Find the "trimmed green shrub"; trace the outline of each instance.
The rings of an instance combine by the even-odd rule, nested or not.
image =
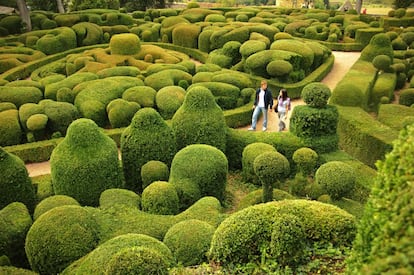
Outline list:
[[[31,116],[30,116],[28,120],[27,121],[27,129],[30,131],[38,131],[43,130],[45,129],[47,125],[48,119],[47,115],[43,114],[35,114]]]
[[[226,110],[233,109],[237,107],[237,103],[240,96],[240,89],[234,85],[226,83],[220,82],[208,81],[210,82],[201,82],[193,84],[188,88],[188,92],[189,91],[196,87],[204,87],[208,89],[213,95],[217,104],[221,109]]]
[[[318,158],[318,154],[313,150],[311,148],[304,147],[297,149],[293,154],[292,159],[295,164],[296,164],[297,168],[298,171],[302,173],[302,175],[307,176],[312,175],[317,163]]]
[[[273,42],[270,47],[271,50],[282,50],[292,52],[299,54],[303,56],[304,62],[302,69],[306,70],[304,71],[309,71],[314,61],[315,56],[313,50],[305,43],[298,40],[286,39],[281,39]]]
[[[0,254],[7,256],[9,263],[8,265],[12,265],[20,267],[28,267],[28,261],[26,256],[24,247],[26,235],[32,224],[32,219],[26,206],[20,202],[10,202],[12,203],[0,207],[0,227],[2,228],[0,236]],[[0,268],[0,273],[5,274],[9,273],[3,273]],[[20,274],[19,272],[14,274]]]
[[[149,185],[143,190],[142,195],[142,200],[141,202],[142,206],[142,210],[149,213],[163,215],[174,215],[178,213],[179,207],[179,199],[176,191],[174,185],[165,181],[155,181]]]
[[[28,80],[18,80],[11,82],[5,84],[4,86],[11,87],[35,87],[41,90],[42,91],[44,91],[44,87],[41,83],[36,81],[30,80],[26,79]]]
[[[14,275],[12,274],[27,275],[34,275],[39,274],[35,272],[28,269],[20,268],[13,266],[6,265],[2,265],[1,267],[0,265],[0,273],[5,274],[9,274]]]
[[[174,115],[172,119],[172,128],[176,138],[178,151],[188,145],[201,143],[214,146],[224,152],[226,147],[226,139],[227,127],[222,109],[216,103],[212,94],[209,89],[201,86],[190,87],[187,92],[183,103]],[[193,131],[193,129],[197,129],[197,131]]]
[[[123,92],[122,97],[125,100],[138,103],[140,107],[155,107],[155,98],[157,93],[158,92],[151,87],[147,86],[136,86],[134,87],[129,88]]]
[[[237,208],[238,211],[245,208],[258,204],[263,203],[263,188],[261,188],[256,190],[249,193],[241,199]],[[272,197],[273,201],[278,201],[290,199],[296,199],[294,196],[287,192],[279,189],[274,188]]]
[[[157,91],[164,87],[178,85],[179,80],[185,80],[189,83],[191,83],[192,79],[192,75],[188,73],[181,70],[175,69],[166,69],[159,72],[150,75],[150,76],[146,77],[144,81],[145,85],[149,86],[156,90]]]
[[[37,103],[41,100],[43,99],[43,93],[39,88],[35,87],[16,87],[4,86],[0,86],[0,102],[9,102],[15,104],[17,108],[26,103]]]
[[[246,41],[241,45],[239,49],[241,56],[245,59],[251,55],[258,52],[265,50],[266,50],[267,46],[265,42],[257,40],[249,40],[247,41]]]
[[[174,258],[169,248],[162,242],[152,237],[142,234],[122,234],[124,235],[117,236],[101,244],[84,257],[70,266],[63,274],[83,273],[84,274],[106,274],[111,265],[116,265],[116,260],[122,260],[124,256],[130,265],[134,265],[130,260],[134,260],[138,263],[142,263],[143,267],[149,267],[145,264],[152,263],[149,265],[151,270],[143,270],[146,272],[138,274],[149,274],[155,271],[153,269],[155,263],[150,261],[150,258],[143,262],[143,259],[146,259],[146,255],[152,255],[154,260],[162,267],[165,265],[170,268],[174,263]],[[137,257],[130,258],[134,251],[137,252]],[[128,275],[132,273],[124,273]],[[119,265],[122,261],[118,263]]]
[[[5,36],[11,34],[18,34],[22,32],[23,27],[23,23],[21,17],[18,15],[10,15],[8,16],[2,17],[0,20],[0,27],[5,29],[4,30],[6,31]]]
[[[75,24],[71,27],[75,31],[77,40],[77,45],[80,46],[86,46],[90,45],[101,44],[103,41],[103,32],[101,28],[96,24],[88,22],[83,22]]]
[[[95,74],[100,78],[103,78],[115,76],[128,76],[135,77],[141,74],[140,70],[136,67],[130,66],[115,66],[117,67],[107,68],[99,71]]]
[[[44,53],[48,55],[54,54],[66,51],[77,47],[77,41],[76,34],[74,30],[68,27],[61,27],[50,31],[45,35],[39,38],[36,43],[36,48]]]
[[[61,80],[55,81],[51,80],[51,83],[46,84],[45,87],[45,92],[44,96],[46,99],[50,99],[57,100],[57,94],[58,90],[65,87],[68,88],[73,89],[76,85],[92,80],[98,79],[98,76],[96,74],[88,72],[78,72],[78,73],[68,76],[68,77]]]
[[[380,71],[383,71],[388,72],[390,68],[391,64],[391,58],[387,55],[377,55],[372,61],[374,67]]]
[[[254,171],[254,162],[256,158],[261,154],[265,152],[278,152],[272,145],[266,143],[260,142],[254,142],[245,146],[242,152],[242,174],[244,181],[249,182],[256,184],[260,184],[260,180]]]
[[[151,160],[141,166],[141,172],[142,186],[144,190],[147,186],[156,181],[168,181],[169,177],[169,169],[168,165],[161,161]]]
[[[280,153],[276,151],[272,151],[268,152],[263,152],[254,159],[253,166],[255,174],[257,175],[262,184],[263,188],[263,202],[268,202],[273,200],[273,184],[276,188],[280,188],[281,184],[286,178],[289,174],[290,170],[289,160],[284,156]]]
[[[127,127],[131,122],[134,115],[141,107],[138,103],[134,102],[130,102],[124,99],[119,98],[113,100],[107,105],[106,109],[108,116],[109,121],[112,127],[115,128]]]
[[[175,155],[171,165],[169,182],[175,186],[180,200],[180,209],[185,209],[203,196],[213,196],[222,202],[224,201],[227,181],[228,165],[227,159],[223,152],[213,146],[205,144],[191,144],[182,149]],[[199,197],[194,197],[194,192],[198,193]]]
[[[15,110],[17,109],[16,105],[10,102],[0,102],[0,112],[8,110]]]
[[[47,127],[50,132],[53,133],[59,132],[63,135],[65,135],[69,126],[72,122],[80,117],[79,113],[77,109],[73,104],[65,102],[55,102],[51,100],[43,100],[38,104],[43,107],[44,113],[48,118],[48,122]]]
[[[110,51],[112,55],[116,54],[123,55],[134,55],[140,52],[141,48],[140,38],[135,34],[131,33],[121,33],[123,34],[118,34],[114,35],[111,37],[109,45]]]
[[[301,93],[301,97],[308,106],[316,108],[324,108],[327,104],[328,100],[331,95],[331,93],[330,89],[326,84],[318,82],[314,82],[306,85],[303,89]]]
[[[156,103],[158,110],[162,117],[166,120],[171,119],[175,113],[184,102],[185,92],[186,92],[184,88],[177,86],[167,86],[162,88],[157,92],[155,97]]]
[[[201,31],[201,27],[197,25],[193,24],[180,24],[175,27],[174,28],[172,32],[172,44],[189,48],[193,48],[197,49],[198,47],[198,38]]]
[[[207,257],[206,255],[210,247],[211,240],[215,230],[215,228],[207,222],[194,219],[189,219],[191,220],[182,221],[172,226],[167,232],[163,240],[163,241],[171,250],[178,263],[184,266],[192,266],[200,264],[207,261]]]
[[[122,132],[121,141],[121,147],[122,161],[126,184],[126,188],[135,191],[142,192],[143,188],[142,186],[141,171],[142,166],[151,160],[156,160],[161,161],[169,166],[176,152],[176,138],[171,128],[165,122],[157,111],[151,108],[142,108],[134,116],[130,125]]]
[[[361,51],[360,60],[362,60],[372,62],[375,57],[379,55],[386,55],[390,57],[391,58],[393,58],[393,49],[391,43],[391,41],[388,35],[384,33],[380,33],[382,34],[376,34],[376,35],[372,37],[369,44]]]
[[[332,104],[344,106],[352,106],[356,107],[367,108],[366,105],[365,100],[361,100],[365,97],[360,87],[353,83],[349,82],[344,82],[337,85],[334,90],[329,100],[329,103]]]
[[[66,137],[56,147],[53,151],[50,158],[51,174],[54,192],[58,195],[65,195],[70,196],[77,200],[81,205],[86,205],[95,206],[99,205],[99,198],[101,193],[106,189],[123,187],[122,171],[119,165],[118,156],[118,150],[116,144],[111,138],[104,134],[100,128],[91,119],[82,118],[75,121],[69,126]],[[76,159],[76,162],[70,161]]]
[[[405,89],[400,92],[399,101],[398,103],[402,105],[408,106],[412,106],[414,103],[414,88],[407,88],[409,89]]]
[[[246,208],[231,215],[220,224],[214,233],[209,253],[210,260],[217,262],[224,266],[235,264],[259,261],[264,252],[270,253],[270,245],[273,228],[274,223],[278,221],[288,214],[296,216],[302,223],[305,234],[305,241],[311,243],[327,244],[331,243],[335,246],[350,246],[356,232],[356,222],[354,217],[345,211],[335,206],[307,200],[283,200],[283,201],[264,203]]]
[[[32,224],[26,236],[25,249],[32,270],[44,274],[56,274],[61,272],[74,261],[85,255],[94,249],[98,243],[99,226],[93,214],[84,208],[73,205],[67,205],[53,208],[42,215]]]
[[[30,213],[33,213],[36,201],[35,191],[30,178],[27,170],[24,163],[20,158],[13,154],[7,152],[0,146],[0,164],[2,175],[0,178],[0,190],[2,190],[0,193],[0,209],[4,207],[13,202],[20,202],[26,205],[27,209],[29,209]]]
[[[331,161],[321,165],[317,170],[315,174],[315,183],[321,185],[322,188],[327,191],[328,195],[334,200],[338,200],[341,198],[351,194],[355,186],[356,176],[353,168],[347,164],[343,162],[339,161]]]
[[[56,207],[67,205],[75,205],[80,206],[80,205],[74,198],[64,195],[54,195],[44,199],[37,204],[33,215],[33,220],[36,220],[40,216],[46,212]]]
[[[272,227],[270,246],[271,255],[275,257],[279,265],[284,266],[297,266],[303,262],[306,258],[305,248],[307,247],[305,227],[301,219],[293,214],[288,214],[284,215],[282,214],[279,219],[276,220]]]
[[[14,109],[11,109],[0,112],[0,146],[7,146],[20,144],[22,137],[22,130],[19,121],[18,115],[18,111]]]
[[[147,247],[132,247],[130,248],[125,248],[121,250],[111,257],[108,263],[108,266],[106,272],[107,274],[122,275],[134,274],[138,275],[153,274],[168,274],[168,264],[161,253],[154,249]]]
[[[141,199],[139,195],[134,192],[130,190],[115,188],[110,188],[112,189],[107,189],[101,193],[99,201],[99,207],[102,209],[108,209],[118,204],[124,205],[128,207],[136,208],[140,209],[141,201]]]
[[[347,261],[347,273],[381,274],[404,273],[409,274],[414,272],[413,265],[412,251],[413,245],[411,241],[413,221],[412,211],[414,206],[411,197],[413,187],[411,183],[414,172],[412,164],[414,149],[413,145],[414,127],[411,125],[400,131],[398,139],[393,142],[393,150],[385,156],[385,160],[377,162],[378,173],[371,191],[369,199],[365,207],[364,214],[360,221],[358,228],[358,233],[354,242],[351,254]]]
[[[266,70],[269,75],[273,77],[279,77],[288,75],[293,71],[293,67],[292,64],[287,61],[283,60],[276,60],[269,62],[267,66],[266,65]]]

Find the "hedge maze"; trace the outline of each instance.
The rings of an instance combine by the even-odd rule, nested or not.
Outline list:
[[[25,33],[19,15],[0,15],[0,262],[0,271],[9,274],[184,274],[191,265],[204,274],[219,272],[255,274],[268,272],[292,274],[327,269],[355,274],[392,272],[413,273],[411,231],[413,223],[412,186],[408,183],[413,176],[414,66],[414,13],[404,9],[392,10],[386,17],[331,10],[280,8],[271,7],[201,8],[195,2],[182,9],[151,9],[131,12],[97,9],[61,14],[39,11],[30,12],[33,30]],[[289,132],[253,133],[236,129],[250,123],[255,90],[264,77],[275,96],[280,88],[287,88],[292,99],[301,98],[306,104],[292,110]],[[332,51],[361,51],[361,56],[332,91],[320,82],[330,71],[334,62]],[[30,178],[24,163],[50,160],[51,175]],[[238,202],[234,189],[251,188]],[[323,261],[335,257],[337,265]]]

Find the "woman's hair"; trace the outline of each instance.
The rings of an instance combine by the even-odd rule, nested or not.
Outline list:
[[[284,102],[288,97],[287,90],[285,89],[281,89],[280,92],[282,92],[282,98]]]

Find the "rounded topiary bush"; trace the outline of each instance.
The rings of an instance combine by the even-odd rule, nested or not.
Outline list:
[[[301,97],[308,106],[316,108],[324,108],[327,104],[328,100],[331,95],[331,93],[330,89],[326,84],[318,82],[312,82],[314,83],[307,84],[303,89],[301,93]]]
[[[271,237],[274,223],[283,215],[290,214],[296,216],[302,223],[305,234],[305,241],[311,244],[316,242],[320,244],[332,244],[335,246],[350,246],[356,233],[356,221],[354,216],[335,206],[307,200],[282,200],[284,201],[271,202],[252,206],[232,214],[221,223],[216,230],[213,236],[209,252],[209,258],[214,262],[220,262],[220,264],[225,266],[233,264],[252,262],[259,260],[264,253],[263,247],[270,248]],[[267,253],[271,251],[266,250]]]
[[[305,249],[307,245],[306,240],[306,233],[304,230],[304,226],[301,220],[296,216],[292,214],[286,214],[280,216],[275,222],[272,227],[271,239],[270,244],[271,255],[275,258],[279,265],[284,266],[288,265],[291,266],[296,266],[302,263],[307,255]]]
[[[210,247],[211,240],[215,230],[215,228],[207,222],[194,219],[183,221],[172,226],[167,232],[163,240],[163,241],[171,250],[178,263],[184,266],[191,266],[200,264],[207,261],[207,257],[206,255]]]
[[[106,109],[108,114],[108,118],[110,123],[113,128],[118,128],[130,126],[129,125],[132,119],[135,114],[141,107],[138,103],[134,102],[129,102],[126,100],[119,98],[113,100],[107,105]]]
[[[263,189],[258,189],[249,193],[241,199],[238,205],[237,209],[239,210],[258,204],[263,203]],[[295,197],[289,193],[285,191],[278,189],[273,189],[272,200],[274,201],[278,201],[288,199],[295,199]]]
[[[130,33],[124,33],[120,34],[116,34],[111,37],[109,45],[110,50],[111,54],[128,55],[134,55],[139,53],[141,49],[141,44],[140,39],[136,34]]]
[[[318,155],[313,149],[305,147],[303,147],[298,149],[293,153],[292,158],[297,167],[297,170],[303,174],[304,176],[311,175],[313,171],[314,170],[318,159]]]
[[[387,55],[379,55],[375,57],[372,62],[375,68],[376,68],[381,71],[388,71],[391,65],[391,58]]]
[[[44,199],[36,205],[36,207],[33,215],[33,219],[36,220],[39,216],[52,209],[59,206],[70,205],[75,205],[80,206],[80,205],[74,198],[64,195],[53,195],[55,196],[48,197]]]
[[[293,65],[287,61],[283,60],[276,60],[269,62],[266,67],[266,70],[270,76],[276,77],[281,76],[287,75],[293,71]]]
[[[48,120],[48,116],[44,114],[34,114],[27,119],[26,125],[28,130],[33,131],[38,131],[43,130],[46,128]]]
[[[371,38],[370,43],[361,51],[360,60],[369,61],[367,62],[372,62],[375,57],[379,55],[386,55],[392,58],[394,54],[393,51],[390,38],[387,34],[383,33],[380,33],[375,35]]]
[[[168,181],[169,175],[169,169],[168,165],[163,162],[154,160],[150,160],[141,167],[141,170],[142,186],[144,190],[147,186],[156,181]]]
[[[162,161],[169,166],[176,152],[176,143],[174,134],[172,130],[166,123],[158,112],[151,108],[141,108],[134,116],[129,126],[123,131],[121,138],[121,149],[122,161],[127,189],[141,193],[143,189],[142,185],[141,170],[143,165],[152,160]]]
[[[264,152],[277,152],[277,151],[272,145],[265,143],[259,142],[255,142],[248,145],[243,149],[242,156],[242,173],[243,179],[247,182],[251,182],[256,184],[260,184],[259,178],[257,176],[254,171],[254,161],[257,156]]]
[[[177,193],[173,184],[163,181],[157,181],[152,183],[143,190],[142,195],[142,200],[141,202],[142,206],[142,210],[152,214],[167,215],[174,215],[178,213],[179,207],[179,199]]]
[[[324,164],[319,167],[315,174],[315,183],[321,185],[327,192],[333,200],[337,200],[341,198],[346,196],[351,193],[355,186],[356,177],[354,169],[346,163],[339,161],[331,161]]]
[[[129,248],[125,248],[121,250],[111,257],[108,263],[108,267],[105,274],[122,275],[131,275],[163,274],[168,275],[168,264],[164,258],[157,250],[147,247],[131,247]]]
[[[48,55],[54,54],[66,51],[77,47],[77,39],[75,31],[71,28],[67,27],[61,27],[50,31],[45,35],[39,38],[36,43],[36,49],[37,49]]]
[[[36,201],[36,194],[24,162],[18,157],[5,151],[1,146],[0,148],[0,169],[1,173],[0,182],[0,209],[4,207],[13,202],[21,202],[26,205],[26,206],[32,214],[35,207]]]
[[[350,106],[359,107],[363,108],[366,107],[366,103],[363,99],[364,95],[361,90],[357,85],[347,82],[349,83],[341,83],[339,84],[335,87],[329,100],[329,103],[344,106]]]
[[[267,202],[272,200],[273,190],[274,184],[278,189],[281,185],[281,182],[288,176],[290,171],[290,167],[289,162],[285,156],[280,153],[276,151],[272,151],[268,152],[264,152],[260,154],[254,159],[253,166],[254,171],[257,176],[262,183],[263,189],[263,202]]]
[[[125,100],[138,103],[141,107],[154,107],[155,105],[155,100],[157,92],[156,90],[151,87],[147,86],[137,86],[129,88],[122,94],[122,98]]]
[[[101,129],[90,119],[83,118],[75,121],[69,126],[66,137],[56,147],[53,151],[50,158],[51,174],[54,192],[58,195],[66,195],[74,198],[82,205],[98,206],[100,194],[106,189],[123,187],[123,182],[122,171],[119,164],[118,155],[118,150],[115,141],[103,133]]]
[[[61,272],[70,264],[74,261],[82,257],[94,249],[98,243],[98,238],[99,226],[93,215],[87,210],[79,206],[69,205],[54,208],[43,214],[34,222],[29,231],[26,238],[25,249],[32,270],[42,274],[57,274]]]
[[[1,227],[0,236],[0,254],[8,258],[8,265],[12,265],[22,267],[29,267],[24,247],[26,235],[32,224],[32,219],[26,206],[20,202],[13,202],[0,209],[0,229]],[[7,273],[2,273],[0,269],[0,274],[9,274]],[[0,262],[4,262],[1,259]]]
[[[140,209],[141,201],[141,197],[133,191],[129,190],[116,188],[111,188],[113,189],[108,189],[102,192],[100,197],[99,204],[100,208],[105,209],[105,208],[109,208],[118,204],[124,205],[128,207],[136,208]]]
[[[399,104],[407,106],[412,106],[414,103],[414,88],[407,88],[409,89],[405,89],[400,92],[399,100]]]
[[[177,149],[181,149],[190,144],[206,144],[214,146],[224,152],[226,148],[226,137],[228,128],[226,124],[222,109],[218,106],[210,90],[201,86],[196,86],[188,90],[182,105],[173,116],[172,121],[172,128],[175,134],[177,143]]]
[[[202,144],[193,144],[182,149],[175,155],[171,165],[170,176],[169,181],[175,186],[180,199],[180,208],[182,209],[188,207],[203,196],[213,196],[223,202],[225,197],[225,191],[227,182],[228,164],[227,158],[222,151],[210,145]],[[193,197],[192,195],[196,193],[198,189],[200,197]],[[191,190],[190,194],[186,193]]]
[[[19,122],[18,111],[14,109],[11,109],[0,112],[0,146],[7,146],[20,144],[22,137],[23,132]]]
[[[162,242],[150,236],[142,234],[134,234],[130,233],[117,236],[101,244],[87,255],[80,261],[76,262],[68,268],[71,274],[75,273],[82,274],[113,274],[111,273],[106,273],[110,266],[111,259],[113,259],[121,251],[126,251],[129,249],[146,248],[158,252],[157,259],[159,254],[163,259],[162,263],[166,262],[167,268],[171,267],[175,264],[175,260],[170,249]],[[147,257],[143,256],[137,261],[141,261]],[[125,254],[131,255],[129,252]],[[152,261],[144,261],[149,263]],[[152,274],[150,272],[144,274]],[[111,263],[115,265],[115,262]]]
[[[172,118],[175,113],[184,102],[185,93],[186,93],[185,89],[179,86],[168,86],[160,89],[156,94],[155,100],[158,109],[162,117],[167,120]]]
[[[239,49],[240,53],[244,59],[245,59],[251,55],[260,51],[265,50],[266,50],[267,46],[265,42],[257,40],[248,40],[241,45]]]

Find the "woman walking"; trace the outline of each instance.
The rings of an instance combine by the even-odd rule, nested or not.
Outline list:
[[[280,132],[286,129],[286,122],[288,115],[289,110],[291,109],[291,104],[289,96],[288,98],[287,90],[285,89],[281,89],[279,95],[277,99],[278,101],[276,107],[277,105],[277,109],[279,121],[278,127],[279,125],[279,132]]]

